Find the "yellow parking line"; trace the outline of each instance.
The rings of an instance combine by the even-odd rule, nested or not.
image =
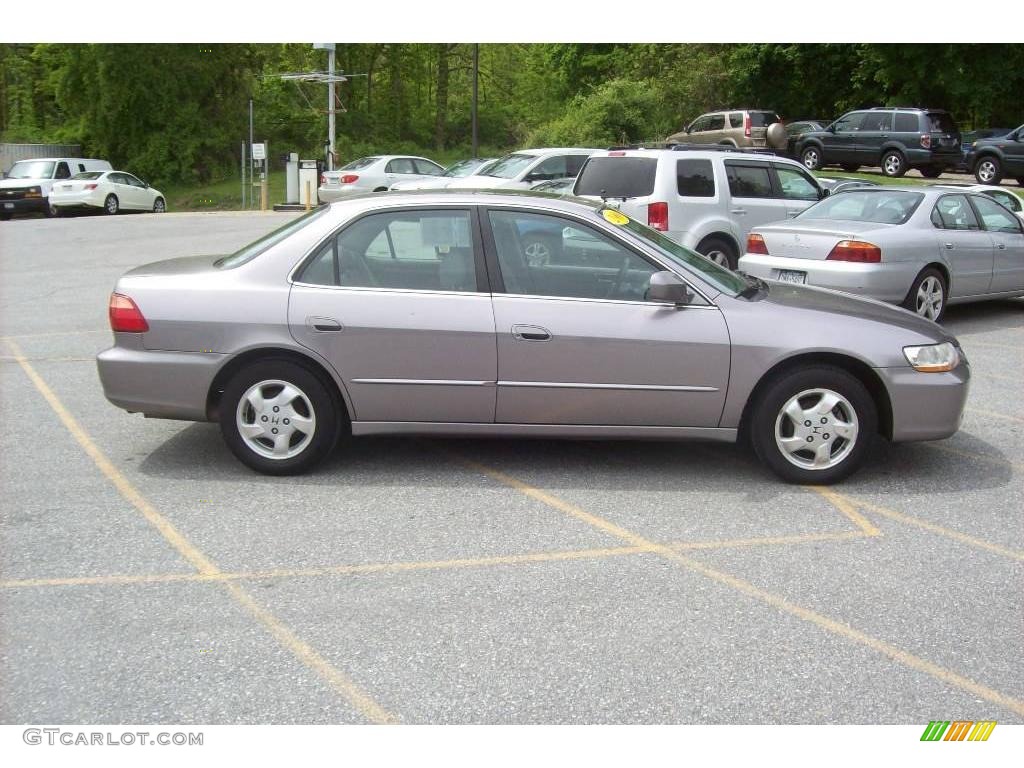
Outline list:
[[[82,357],[61,356],[57,357],[39,357],[25,358],[31,362],[94,362],[96,358],[90,357]],[[15,357],[6,355],[0,355],[0,362],[15,363],[19,362]]]
[[[218,576],[222,573],[210,560],[181,534],[142,495],[110,461],[79,424],[27,360],[16,342],[8,338],[6,343],[23,370],[68,430],[97,467],[127,500],[157,529],[167,542],[203,576]],[[272,614],[256,602],[241,586],[230,581],[222,581],[223,585],[230,595],[255,618],[268,629],[275,638],[301,661],[318,674],[347,699],[366,718],[372,722],[383,723],[395,722],[396,718],[375,702],[348,678],[297,636]]]
[[[792,603],[785,598],[768,592],[746,581],[705,565],[681,554],[666,545],[660,545],[620,526],[586,511],[579,507],[488,466],[466,460],[465,464],[501,483],[551,507],[638,547],[647,548],[667,559],[717,582],[728,586],[788,614],[812,623],[825,630],[865,646],[897,662],[958,688],[1024,716],[1024,702],[940,666],[826,616]]]
[[[804,486],[808,489],[817,493],[827,500],[858,527],[865,536],[877,536],[882,533],[875,526],[856,510],[855,505],[850,502],[849,498],[829,488],[821,486]]]
[[[881,534],[869,534],[862,531],[844,531],[846,532],[800,534],[784,536],[762,537],[717,541],[713,540],[700,542],[675,542],[668,545],[672,549],[676,551],[693,550],[707,550],[749,547],[771,545],[781,545],[822,541],[841,541],[869,537]]]
[[[9,341],[50,337],[56,337],[76,335],[103,334],[111,334],[110,329],[82,330],[75,330],[71,330],[33,333],[27,334],[16,334],[0,336],[0,340],[7,342]]]

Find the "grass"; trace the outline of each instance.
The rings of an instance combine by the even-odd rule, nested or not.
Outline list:
[[[937,179],[927,179],[912,171],[900,178],[891,178],[878,173],[848,172],[837,169],[827,169],[813,173],[817,176],[840,178],[861,179],[887,186],[925,186],[933,184],[949,183],[958,184],[973,184],[977,182],[972,178],[966,180],[953,178],[946,175]],[[1024,187],[1015,184],[1011,179],[1009,185],[1004,178],[1003,188],[1024,198]]]

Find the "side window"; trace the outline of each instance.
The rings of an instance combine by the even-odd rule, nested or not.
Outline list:
[[[702,132],[708,130],[709,116],[701,116],[693,122],[688,130],[692,133]]]
[[[856,112],[845,115],[835,122],[835,130],[838,132],[846,132],[859,130],[865,116],[864,112]]]
[[[866,113],[859,130],[862,131],[887,131],[891,130],[893,113],[888,111],[878,111]]]
[[[72,175],[68,165],[66,162],[61,161],[57,165],[54,177],[56,179],[68,179]]]
[[[412,160],[408,158],[400,158],[389,161],[386,168],[386,173],[408,174],[412,174],[416,172]]]
[[[677,161],[677,187],[679,195],[685,197],[714,197],[716,193],[712,162],[706,159],[682,159]]]
[[[895,114],[895,132],[914,133],[919,132],[919,119],[917,113],[899,112]]]
[[[716,115],[712,115],[709,119],[707,130],[723,130],[725,126],[725,115],[718,114]]]
[[[433,163],[422,159],[418,159],[413,161],[416,169],[416,173],[423,175],[440,175],[443,173],[443,169]]]
[[[783,166],[775,166],[781,188],[782,196],[787,199],[804,200],[819,200],[819,188],[803,173],[795,168]]]
[[[107,175],[107,179],[110,183],[117,184],[125,184],[126,181],[121,173],[111,173]]]
[[[998,191],[987,191],[983,193],[991,197],[1012,211],[1019,212],[1023,209],[1020,198],[1014,194]]]
[[[129,174],[124,174],[124,178],[126,179],[128,184],[135,187],[144,188],[144,186],[141,181],[137,178]]]
[[[986,230],[1001,232],[1017,233],[1021,231],[1021,224],[1018,219],[997,203],[984,196],[978,195],[971,198],[977,210]]]
[[[83,163],[79,163],[78,166],[78,172],[85,172],[85,166]]]
[[[537,165],[528,175],[529,179],[534,181],[549,180],[560,178],[570,175],[567,170],[567,157],[563,155],[548,158]]]
[[[748,165],[726,163],[730,192],[733,197],[760,198],[769,198],[774,197],[768,164]]]
[[[962,195],[948,195],[941,198],[936,204],[932,217],[933,224],[937,214],[941,228],[952,230],[979,230],[980,226],[966,198]]]
[[[731,128],[739,128],[743,127],[743,113],[739,112],[734,112],[729,114],[729,123]]]
[[[323,245],[297,276],[297,282],[346,287],[474,292],[478,289],[469,211],[413,211],[373,214],[359,219]]]
[[[560,217],[523,212],[491,211],[489,216],[501,273],[507,293],[538,296],[644,301],[652,274],[660,270],[624,246],[594,229]],[[544,254],[535,247],[539,242],[544,244]]]

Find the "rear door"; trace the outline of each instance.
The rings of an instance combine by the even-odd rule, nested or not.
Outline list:
[[[873,110],[865,113],[859,129],[855,135],[854,144],[855,157],[861,165],[879,165],[883,143],[888,141],[893,130],[894,112],[889,110]]]
[[[984,195],[972,195],[970,199],[985,229],[993,241],[994,249],[993,275],[990,290],[996,292],[1024,290],[1024,233],[1020,219]]]
[[[497,423],[717,427],[728,382],[730,352],[727,328],[719,310],[706,301],[680,310],[644,300],[651,276],[662,268],[601,230],[568,217],[495,207],[486,213],[488,258],[493,273],[501,275],[502,285],[495,285],[494,306],[498,354],[498,386],[496,419]],[[517,233],[539,227],[564,233],[563,258],[558,264],[530,265]],[[615,257],[594,262],[586,254],[597,245]]]
[[[725,165],[730,197],[728,211],[740,234],[740,243],[744,242],[751,228],[762,225],[784,220],[788,217],[788,205],[778,189],[773,170],[769,162],[749,160],[726,160]]]
[[[956,297],[984,294],[990,290],[994,261],[994,245],[989,233],[982,229],[974,210],[964,194],[950,194],[942,197],[935,203],[931,216],[932,223],[936,228],[935,238],[938,252],[949,266],[952,280],[949,296]]]
[[[354,405],[354,421],[493,423],[497,366],[493,316],[474,211],[467,208],[415,208],[364,215],[324,241],[295,274],[289,305],[289,326],[294,339],[328,359],[342,377]]]

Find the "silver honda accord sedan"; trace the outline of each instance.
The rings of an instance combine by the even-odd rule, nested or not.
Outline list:
[[[882,187],[844,191],[820,201],[791,220],[754,228],[748,237],[746,253],[740,260],[739,269],[753,276],[843,290],[899,304],[929,319],[940,321],[947,305],[1024,295],[1024,224],[1014,213],[988,195],[949,187],[907,188]]]
[[[876,433],[895,441],[942,439],[957,431],[968,390],[969,366],[955,338],[931,321],[879,302],[812,287],[768,283],[727,270],[611,208],[530,194],[432,191],[356,197],[308,213],[230,256],[177,258],[132,269],[118,280],[108,308],[115,344],[97,357],[106,398],[121,408],[153,417],[219,422],[226,443],[242,462],[261,473],[288,474],[308,470],[342,440],[361,435],[406,434],[461,436],[749,440],[767,467],[789,482],[831,484],[860,466]],[[522,245],[540,231],[555,239],[559,259],[530,261]]]

